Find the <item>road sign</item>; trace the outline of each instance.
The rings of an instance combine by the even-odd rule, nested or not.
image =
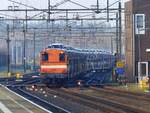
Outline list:
[[[116,63],[116,67],[119,68],[123,68],[125,64],[123,63],[125,62],[119,61]]]
[[[116,71],[117,74],[122,75],[123,75],[125,71],[124,72],[124,68],[117,68]]]

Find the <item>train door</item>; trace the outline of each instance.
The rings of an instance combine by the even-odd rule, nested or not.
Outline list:
[[[148,65],[149,67],[148,62],[138,62],[138,82],[142,80],[146,80],[148,76],[149,72],[149,69]]]

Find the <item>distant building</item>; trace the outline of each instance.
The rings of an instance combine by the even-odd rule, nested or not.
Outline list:
[[[126,52],[126,76],[132,81],[136,81],[146,77],[146,76],[150,75],[150,53],[146,50],[150,49],[150,12],[149,14],[150,6],[150,0],[131,0],[125,3],[125,30],[126,43],[125,48]]]
[[[17,65],[22,64],[22,61],[23,57],[22,59],[23,55],[23,50],[22,41],[14,41],[14,40],[10,43],[12,43],[11,47],[12,45],[11,50],[11,64],[19,64]]]
[[[0,69],[7,66],[7,59],[8,57],[7,51],[6,47],[7,49],[6,41],[1,39],[0,40],[1,44],[0,45]]]

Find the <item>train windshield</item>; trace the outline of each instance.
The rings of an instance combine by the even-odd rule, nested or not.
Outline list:
[[[59,56],[59,61],[64,62],[65,60],[65,53],[60,53]]]
[[[62,45],[51,45],[51,48],[56,48],[63,49],[65,47]]]
[[[42,53],[42,61],[48,61],[48,53],[44,53],[43,55]]]

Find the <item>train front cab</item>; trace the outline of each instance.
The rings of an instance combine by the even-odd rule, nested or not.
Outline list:
[[[42,81],[47,84],[54,84],[54,83],[58,84],[62,84],[62,81],[65,80],[63,79],[67,77],[67,70],[68,72],[67,67],[68,67],[67,64],[67,56],[65,52],[66,51],[60,50],[55,50],[57,49],[53,50],[52,49],[42,52],[41,53],[41,60],[40,64],[41,66],[40,73],[41,71],[41,76],[43,79]]]

